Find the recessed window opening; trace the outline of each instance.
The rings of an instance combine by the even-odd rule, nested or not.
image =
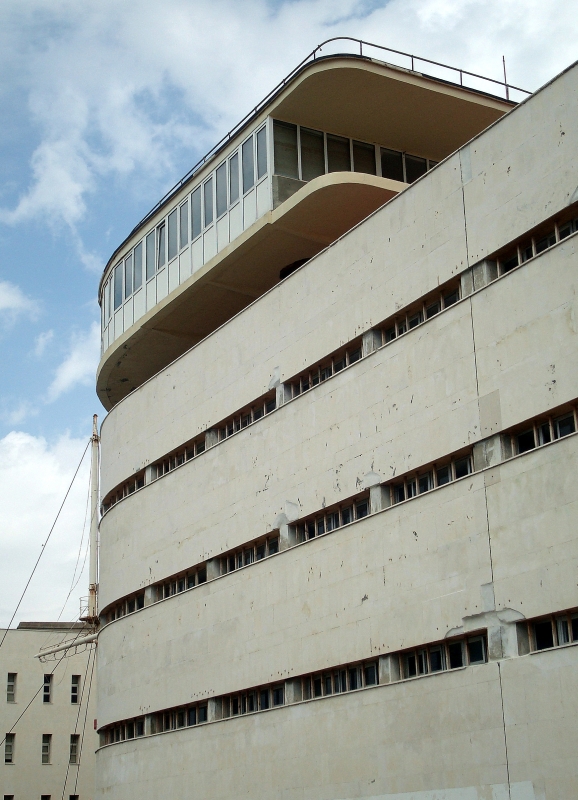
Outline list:
[[[271,535],[260,538],[241,547],[227,552],[220,559],[220,573],[223,575],[250,564],[254,563],[279,552],[279,536],[277,531]]]
[[[158,226],[156,230],[157,234],[157,269],[161,269],[166,263],[166,233],[165,222]]]
[[[292,527],[297,543],[301,543],[330,532],[359,519],[366,517],[369,513],[369,498],[367,494],[344,502],[338,506],[334,506],[317,514],[296,522]]]
[[[267,172],[267,129],[265,125],[256,134],[257,165],[257,180],[260,180]]]
[[[16,703],[16,691],[17,673],[8,672],[7,677],[7,703]]]
[[[516,243],[508,246],[490,258],[497,260],[499,274],[503,275],[545,251],[572,234],[578,231],[578,219],[559,221],[552,218],[549,223],[543,223],[531,232],[527,234]],[[565,211],[564,216],[569,212]]]
[[[123,298],[123,267],[122,262],[115,267],[114,274],[114,309],[117,310],[121,306]]]
[[[139,241],[134,250],[134,290],[135,292],[142,287],[143,271],[143,243]]]
[[[302,127],[300,129],[301,159],[302,180],[309,181],[325,173],[325,161],[324,138],[323,132]]]
[[[180,205],[179,210],[179,246],[181,250],[189,243],[189,205],[188,199]]]
[[[246,194],[254,185],[255,181],[254,172],[253,136],[252,136],[242,144],[242,166],[243,188],[243,194]]]
[[[425,158],[404,154],[406,178],[406,182],[410,184],[426,173],[427,169],[427,162]]]
[[[71,734],[70,738],[69,759],[69,764],[79,764],[79,744],[80,738],[79,734]]]
[[[268,393],[251,405],[242,410],[235,415],[220,422],[215,428],[218,432],[219,441],[222,441],[235,433],[252,424],[266,415],[272,412],[276,407],[276,396],[272,393]]]
[[[204,220],[204,226],[205,228],[212,224],[214,216],[213,207],[213,179],[211,176],[203,185],[203,198]]]
[[[51,764],[51,756],[52,734],[42,734],[41,759],[41,764]]]
[[[391,505],[396,504],[412,498],[455,480],[466,476],[472,472],[472,460],[470,454],[464,456],[456,457],[444,464],[434,464],[429,467],[423,467],[419,472],[404,476],[389,485]]]
[[[405,178],[403,162],[403,154],[397,151],[385,148],[381,148],[381,164],[382,176],[389,179],[401,182],[405,182]]]
[[[124,264],[124,293],[125,299],[132,295],[133,291],[133,258],[132,254],[125,259]]]
[[[339,136],[327,134],[327,154],[328,172],[351,171],[351,163],[349,139]]]
[[[297,179],[299,179],[297,134],[297,126],[293,124],[282,122],[275,120],[273,124],[274,166],[276,175]]]
[[[231,205],[237,202],[239,198],[239,155],[237,151],[229,160],[229,200]]]
[[[154,277],[156,271],[155,250],[155,232],[153,231],[147,235],[146,240],[146,279],[148,280]]]
[[[510,437],[512,454],[521,454],[576,432],[578,428],[576,408],[572,408],[561,414],[554,414],[547,417],[541,417],[527,423],[522,427],[511,434],[505,433],[504,436]]]
[[[225,162],[217,168],[215,175],[216,185],[216,198],[217,220],[227,212],[228,205],[227,198],[227,166]]]
[[[79,702],[80,683],[81,677],[80,675],[71,675],[71,704],[78,704]]]
[[[375,146],[354,140],[352,144],[354,172],[375,175],[377,174],[375,152]]]
[[[192,228],[192,237],[194,241],[202,232],[202,211],[201,188],[200,186],[191,194],[191,206]]]
[[[524,623],[528,629],[530,648],[533,652],[578,642],[578,611],[575,609]]]
[[[178,212],[175,208],[168,216],[168,262],[175,258],[178,253],[178,241],[177,237],[178,231]]]
[[[476,664],[481,664],[487,662],[486,640],[484,635],[478,635],[456,640],[451,640],[426,646],[410,651],[405,651],[399,654],[400,664],[400,673],[403,678],[409,678],[463,667]]]
[[[51,703],[52,699],[52,684],[53,678],[52,674],[45,674],[43,682],[43,703]]]
[[[406,333],[457,302],[460,298],[459,284],[453,281],[438,290],[424,297],[418,304],[414,304],[390,319],[381,324],[382,340],[385,344]]]
[[[7,764],[14,764],[15,738],[15,733],[6,733],[5,735],[4,748],[5,752],[4,763]]]
[[[341,349],[331,356],[318,363],[305,372],[300,375],[290,379],[287,384],[291,387],[291,396],[295,397],[328,379],[328,378],[361,359],[362,355],[361,340],[356,338],[347,349]]]

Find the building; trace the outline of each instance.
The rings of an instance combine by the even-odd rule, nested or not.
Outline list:
[[[94,728],[96,706],[95,651],[88,649],[43,663],[35,656],[39,651],[64,639],[71,640],[83,634],[86,629],[81,623],[21,622],[16,629],[0,630],[0,661],[4,695],[0,707],[0,722],[3,756],[0,762],[0,796],[7,800],[89,800],[94,797],[94,768],[97,737]]]
[[[315,59],[301,66],[138,225],[111,257],[100,284],[104,347],[96,382],[109,413],[102,426],[102,481],[97,798],[169,797],[321,799],[378,798],[418,800],[567,800],[578,795],[575,696],[578,682],[577,501],[577,398],[578,66],[572,67],[520,104],[360,55]]]

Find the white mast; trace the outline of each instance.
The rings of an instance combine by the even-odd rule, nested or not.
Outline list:
[[[88,618],[95,623],[98,617],[97,591],[98,585],[97,571],[98,565],[98,533],[99,511],[99,448],[100,438],[98,434],[98,419],[96,413],[93,417],[93,428],[91,448],[91,500],[90,504],[91,512],[90,537],[89,568],[89,583]]]

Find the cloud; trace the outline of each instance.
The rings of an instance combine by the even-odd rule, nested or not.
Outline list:
[[[0,14],[0,62],[28,101],[29,112],[41,137],[30,157],[30,183],[13,206],[0,212],[0,218],[12,226],[38,217],[75,229],[87,213],[87,197],[107,180],[128,180],[128,191],[140,192],[143,185],[167,188],[175,177],[176,155],[190,154],[190,164],[234,124],[319,42],[335,35],[356,36],[500,78],[502,53],[506,55],[511,81],[535,88],[573,60],[578,21],[569,0],[382,0],[304,0],[272,3],[265,0],[214,0],[164,0],[162,11],[154,0],[102,0],[94,5],[70,0],[4,0]],[[91,269],[96,269],[95,257],[79,248],[80,260]],[[545,46],[544,30],[552,47]]]
[[[33,300],[23,293],[19,287],[7,281],[0,281],[0,321],[10,324],[19,316],[23,314],[31,318],[35,317],[38,312],[38,304]]]
[[[34,353],[35,357],[40,359],[43,356],[47,346],[53,340],[54,336],[54,330],[49,330],[39,334],[35,340]]]
[[[22,422],[32,416],[36,416],[38,413],[38,408],[27,400],[22,400],[14,409],[2,413],[1,418],[9,425],[14,426],[21,425]]]
[[[12,432],[0,440],[0,553],[0,626],[7,625],[48,533],[73,475],[89,436],[84,440],[63,436],[51,445],[45,439],[20,432]],[[16,620],[56,620],[71,585],[83,531],[89,480],[89,458],[88,453],[25,598]],[[77,619],[79,596],[87,594],[87,575],[80,580],[65,610],[63,619]]]
[[[58,367],[54,378],[48,389],[47,402],[53,402],[79,384],[89,386],[94,384],[96,370],[100,355],[100,325],[94,321],[88,331],[74,334],[71,340],[69,352],[66,357]]]

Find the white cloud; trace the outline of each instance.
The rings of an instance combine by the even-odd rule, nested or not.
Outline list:
[[[84,440],[64,436],[52,445],[42,438],[19,432],[12,432],[0,440],[0,533],[0,627],[8,623],[60,506],[89,436]],[[89,453],[83,465],[44,553],[16,620],[56,620],[70,588],[83,531],[89,479]],[[87,594],[87,577],[85,573],[68,603],[62,619],[77,619],[79,597]]]
[[[213,144],[317,43],[335,35],[353,35],[501,78],[501,54],[506,54],[511,82],[534,89],[573,60],[578,21],[570,0],[385,0],[381,4],[364,0],[306,0],[272,4],[264,0],[165,0],[161,8],[155,0],[102,0],[94,5],[71,0],[4,0],[0,14],[0,59],[29,100],[30,111],[41,138],[30,159],[31,182],[14,206],[1,212],[1,219],[13,225],[39,216],[74,228],[86,216],[87,198],[103,179],[129,178],[133,188],[163,181],[174,172],[172,152],[190,148],[191,159]],[[81,246],[79,256],[91,270],[100,266]]]
[[[20,288],[14,284],[7,281],[0,281],[0,320],[6,323],[11,323],[20,315],[24,314],[30,317],[35,317],[38,311],[38,306],[36,302],[24,294]]]
[[[66,357],[58,367],[54,378],[48,389],[47,401],[52,402],[79,384],[88,386],[93,385],[100,354],[100,325],[94,321],[88,331],[74,334],[71,339],[70,348]]]
[[[39,334],[35,339],[34,354],[37,358],[42,358],[47,347],[54,337],[54,330],[49,330]]]
[[[38,408],[27,400],[23,400],[14,408],[10,411],[3,412],[1,416],[4,421],[9,425],[14,426],[21,425],[22,422],[32,416],[36,416],[38,413]]]

